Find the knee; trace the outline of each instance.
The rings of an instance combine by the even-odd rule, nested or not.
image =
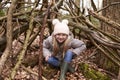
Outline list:
[[[64,61],[69,62],[71,62],[73,55],[72,51],[70,51],[68,50],[65,55],[64,60]]]
[[[49,58],[47,62],[52,65],[55,66],[59,66],[60,64],[60,62],[57,58],[53,57],[49,57]]]
[[[68,50],[65,55],[68,56],[72,56],[73,55],[72,51]]]

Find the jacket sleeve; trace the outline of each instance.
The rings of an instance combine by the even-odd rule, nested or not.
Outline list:
[[[76,39],[73,39],[72,43],[71,41],[72,51],[72,52],[78,55],[86,49],[86,46],[84,42],[80,40]]]
[[[51,35],[50,37],[49,37],[43,41],[43,56],[45,57],[51,55],[52,53],[50,50],[51,46],[50,43],[50,39],[52,39]]]

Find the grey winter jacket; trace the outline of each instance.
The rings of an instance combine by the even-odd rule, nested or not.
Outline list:
[[[67,37],[70,38],[72,37],[72,38],[68,45],[69,50],[70,50],[77,55],[78,55],[86,49],[86,46],[84,42],[78,39],[73,38],[72,36]],[[53,54],[53,47],[52,40],[52,36],[49,36],[48,38],[43,41],[43,56],[45,57],[49,55],[49,54]],[[61,57],[60,53],[61,54],[60,52],[59,54],[55,56],[59,59]],[[63,50],[63,49],[62,48],[62,50]]]

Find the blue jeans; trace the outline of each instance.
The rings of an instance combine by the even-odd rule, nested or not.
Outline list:
[[[66,62],[70,63],[72,59],[73,55],[73,53],[72,52],[68,50],[65,55],[64,60]]]
[[[51,65],[56,66],[54,67],[59,67],[60,65],[60,61],[55,57],[53,56],[49,58],[47,62]]]
[[[55,57],[53,56],[49,58],[47,62],[52,65],[56,67],[59,67],[60,65],[60,61]],[[73,55],[73,53],[72,52],[68,50],[65,54],[64,60],[63,61],[70,63],[72,59]]]

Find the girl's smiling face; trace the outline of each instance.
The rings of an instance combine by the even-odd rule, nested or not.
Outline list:
[[[55,38],[59,43],[63,43],[68,37],[68,35],[67,34],[59,33],[55,35]]]

